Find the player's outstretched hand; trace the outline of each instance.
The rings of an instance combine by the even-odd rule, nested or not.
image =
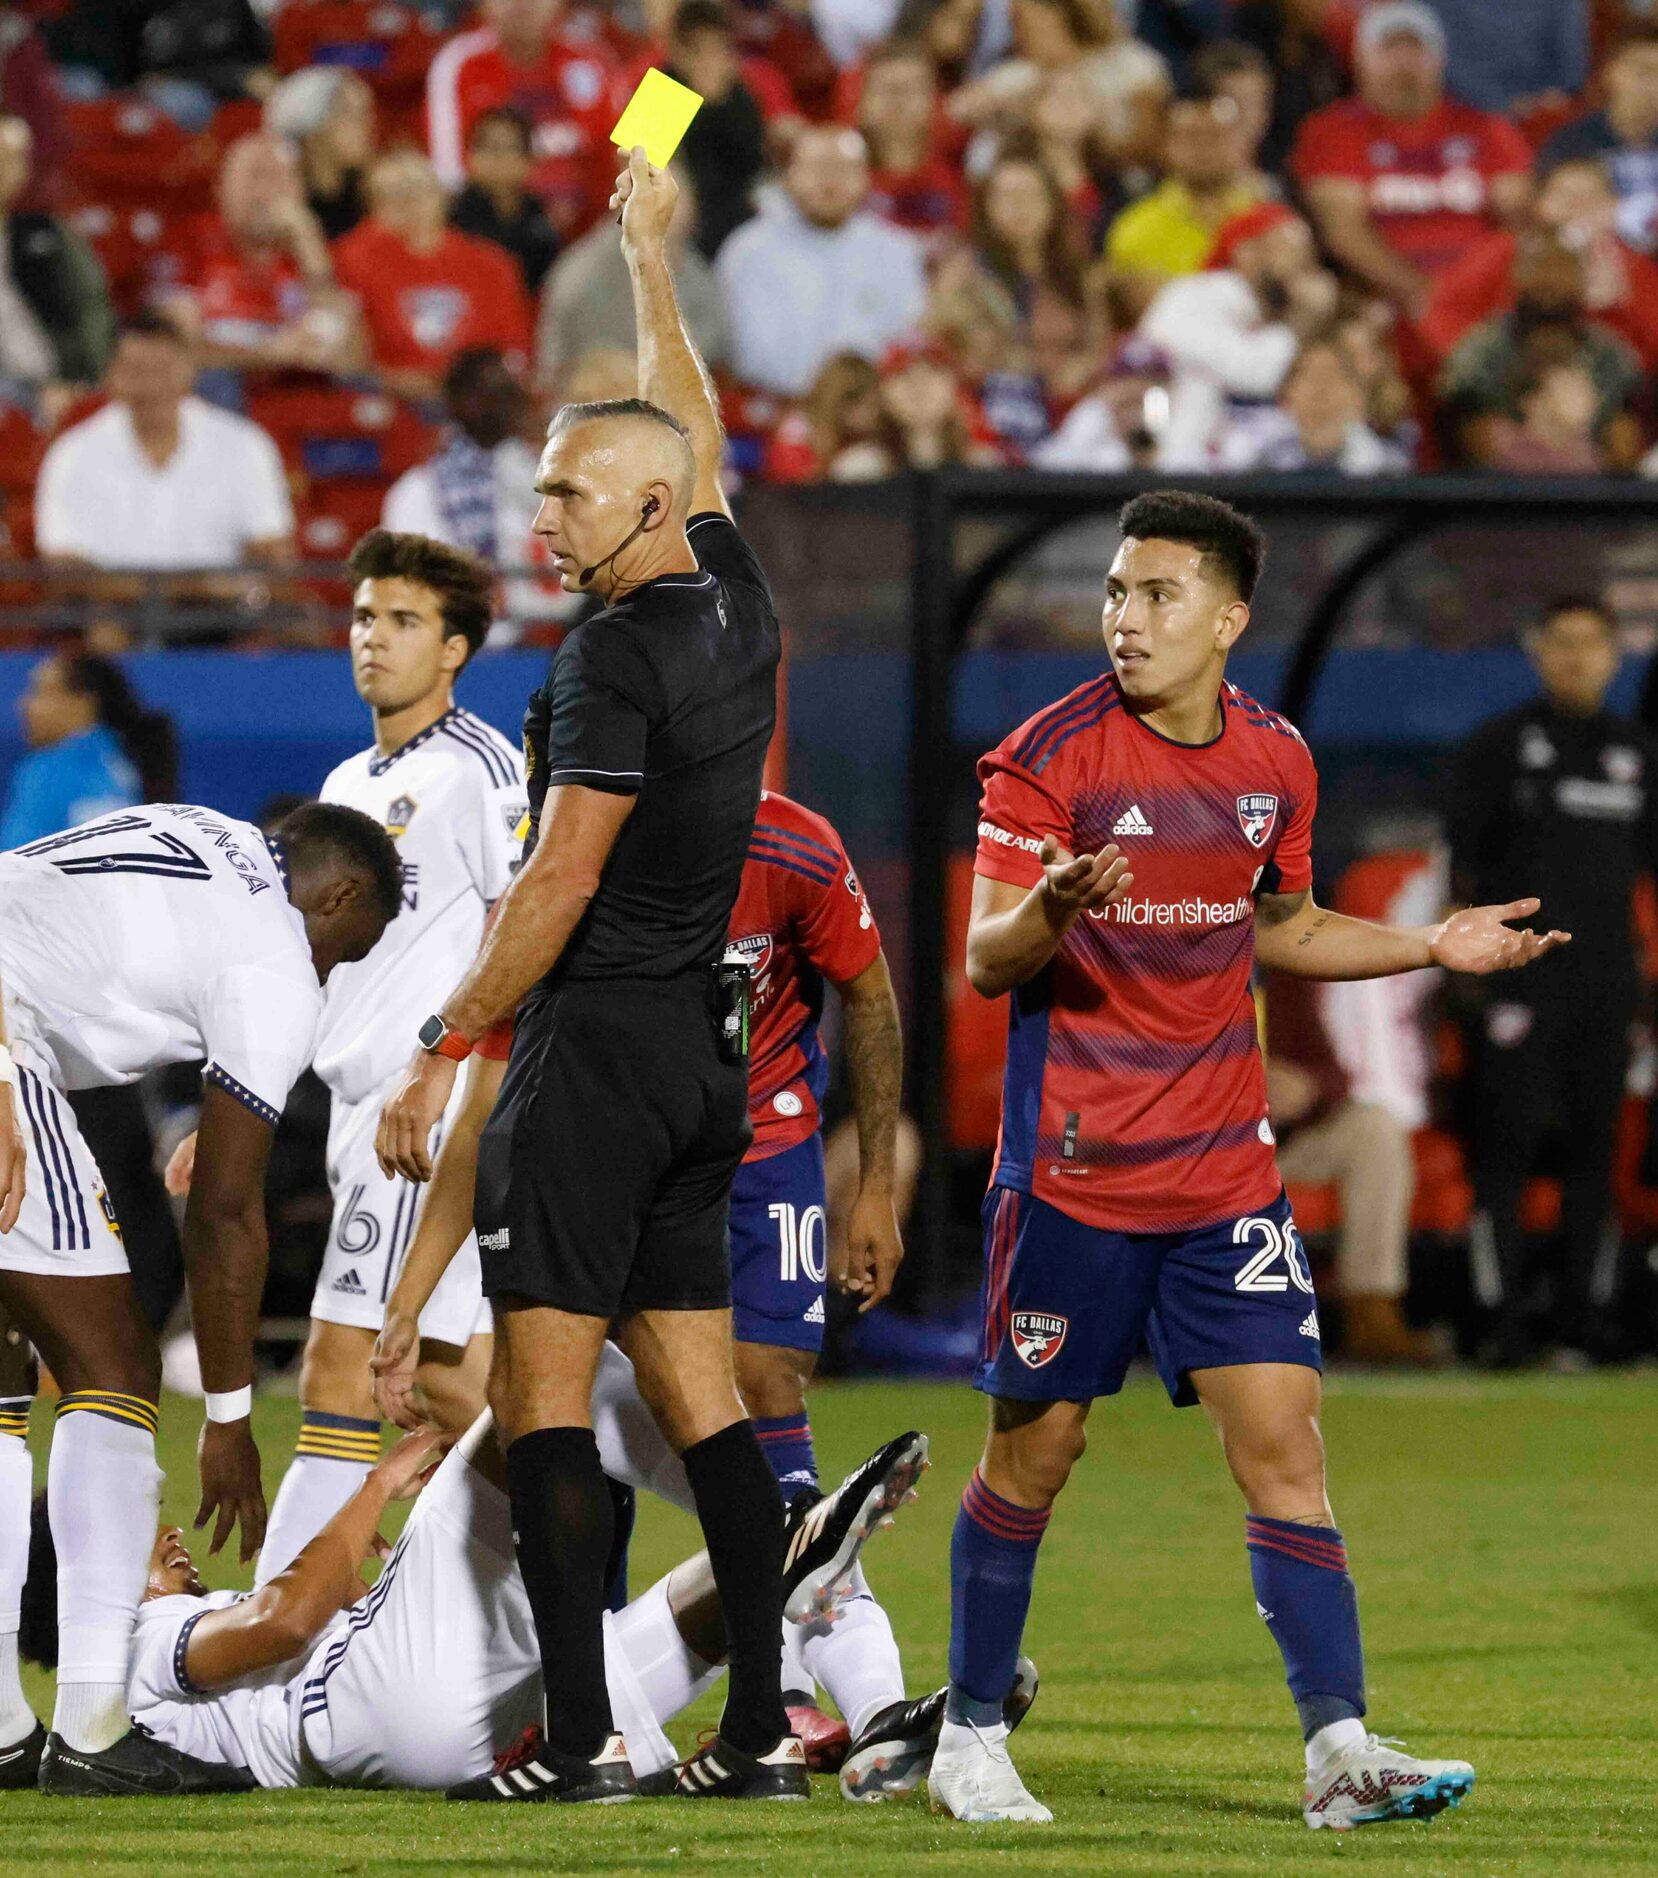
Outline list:
[[[389,1180],[400,1174],[419,1183],[429,1180],[432,1169],[430,1137],[445,1108],[454,1085],[457,1066],[454,1060],[420,1049],[412,1059],[398,1087],[383,1108],[376,1136],[376,1154],[382,1171]]]
[[[193,1526],[199,1531],[216,1515],[209,1553],[217,1555],[239,1523],[241,1533],[240,1560],[245,1564],[253,1558],[264,1541],[267,1514],[260,1469],[260,1458],[247,1417],[232,1423],[203,1423],[198,1449],[202,1496]]]
[[[609,207],[619,210],[624,250],[649,250],[662,247],[673,218],[679,194],[676,181],[666,172],[651,165],[641,147],[636,146],[627,153],[626,162],[617,179]]]
[[[405,1430],[416,1430],[425,1419],[415,1394],[420,1342],[418,1320],[388,1304],[378,1338],[369,1360],[375,1401],[383,1416]]]
[[[831,1255],[830,1280],[838,1290],[858,1298],[860,1315],[869,1311],[889,1296],[897,1270],[904,1256],[902,1237],[890,1191],[860,1190],[849,1212],[845,1243]]]
[[[192,1184],[198,1132],[192,1131],[177,1144],[169,1158],[163,1174],[163,1184],[168,1195],[175,1198],[187,1198]]]
[[[1471,907],[1451,916],[1437,929],[1429,946],[1433,962],[1451,971],[1483,975],[1526,966],[1553,950],[1570,943],[1571,934],[1556,930],[1541,934],[1528,930],[1517,930],[1507,922],[1529,918],[1540,909],[1540,900],[1528,897],[1504,905]]]
[[[453,1438],[445,1431],[427,1426],[406,1434],[377,1465],[372,1476],[386,1492],[389,1501],[414,1498],[427,1484]]]
[[[16,1222],[26,1190],[27,1151],[20,1121],[14,1085],[0,1085],[0,1233],[9,1232]]]
[[[1043,842],[1039,857],[1044,868],[1043,895],[1051,912],[1066,923],[1082,912],[1100,910],[1123,898],[1133,880],[1126,858],[1115,844],[1106,845],[1099,853],[1073,856],[1049,836]]]

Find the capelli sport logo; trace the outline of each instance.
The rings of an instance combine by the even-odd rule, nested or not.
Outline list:
[[[1058,1355],[1064,1343],[1068,1329],[1068,1319],[1062,1316],[1030,1312],[1014,1312],[1010,1320],[1010,1338],[1015,1353],[1026,1366],[1035,1369],[1043,1367]]]

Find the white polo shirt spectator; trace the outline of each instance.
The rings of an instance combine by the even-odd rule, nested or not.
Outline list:
[[[108,378],[112,402],[59,437],[46,453],[35,493],[36,540],[43,557],[111,568],[182,570],[231,567],[250,560],[271,561],[290,557],[295,521],[277,445],[258,425],[189,395],[191,365],[187,347],[176,332],[158,319],[135,324],[121,336]]]
[[[809,390],[826,359],[847,351],[877,360],[889,345],[913,331],[925,309],[926,287],[922,245],[912,233],[889,225],[861,208],[869,186],[868,162],[859,133],[845,128],[809,127],[796,138],[781,198],[729,236],[714,264],[731,336],[731,367],[743,384],[778,395],[799,397]]]

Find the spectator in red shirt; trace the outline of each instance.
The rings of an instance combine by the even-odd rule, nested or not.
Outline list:
[[[856,117],[871,159],[869,208],[884,220],[937,243],[967,228],[969,200],[961,171],[939,154],[936,139],[938,84],[931,58],[919,41],[890,40],[873,50],[866,64]]]
[[[416,152],[407,150],[378,159],[368,175],[370,215],[334,248],[339,283],[357,295],[366,319],[373,365],[388,388],[402,396],[435,398],[447,365],[456,353],[470,347],[493,346],[521,366],[529,351],[531,324],[529,303],[517,265],[502,248],[447,226],[445,195],[428,161]]]
[[[1628,244],[1617,234],[1618,196],[1605,164],[1589,157],[1564,162],[1546,177],[1532,213],[1535,224],[1556,234],[1583,259],[1586,313],[1629,342],[1649,373],[1658,369],[1658,264]],[[1442,361],[1469,329],[1514,305],[1518,235],[1504,231],[1488,235],[1435,281],[1427,312],[1418,329],[1438,360]]]
[[[608,134],[615,120],[616,53],[586,15],[567,16],[562,0],[488,0],[485,27],[453,38],[432,62],[427,83],[428,140],[435,172],[446,188],[459,188],[465,179],[465,153],[475,120],[485,111],[508,104],[534,126],[535,185],[561,238],[568,240],[598,219],[607,201],[615,174]]]
[[[1457,260],[1477,237],[1520,216],[1529,195],[1529,150],[1514,125],[1448,97],[1444,89],[1444,32],[1424,0],[1386,0],[1361,16],[1355,35],[1356,96],[1317,111],[1301,126],[1291,163],[1326,247],[1349,273],[1386,295],[1414,319],[1425,310],[1433,279]]]
[[[238,138],[225,154],[218,180],[218,212],[198,219],[178,267],[178,288],[171,310],[200,341],[200,365],[244,372],[292,370],[346,372],[361,361],[361,332],[351,303],[337,291],[329,247],[306,200],[297,156],[291,144],[267,130]]]

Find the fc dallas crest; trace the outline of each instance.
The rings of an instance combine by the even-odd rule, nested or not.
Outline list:
[[[1241,831],[1251,847],[1259,850],[1266,846],[1275,827],[1279,803],[1276,794],[1251,793],[1239,796],[1236,800],[1236,809]]]
[[[1061,1316],[1029,1312],[1014,1312],[1010,1321],[1010,1334],[1015,1353],[1029,1368],[1040,1368],[1055,1358],[1064,1344],[1069,1320]]]

